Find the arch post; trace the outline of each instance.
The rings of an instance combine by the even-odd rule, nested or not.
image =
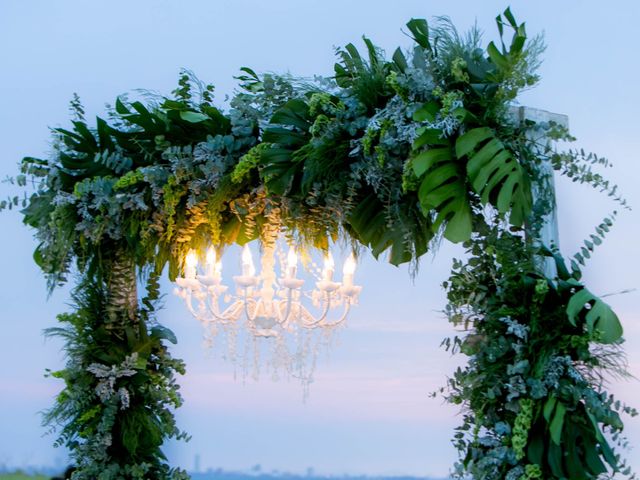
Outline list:
[[[541,225],[537,229],[527,229],[527,235],[532,236],[530,239],[533,243],[551,247],[559,248],[559,234],[554,172],[552,165],[548,160],[543,160],[538,166],[538,176],[540,181],[533,184],[532,189],[534,205],[542,203],[549,202]],[[569,119],[567,115],[555,113],[540,109],[523,106],[511,108],[509,113],[512,119],[519,124],[529,121],[534,122],[534,126],[528,130],[527,135],[534,145],[535,153],[542,153],[550,147],[552,142],[548,137],[544,127],[552,123],[564,128],[569,129]],[[537,262],[547,278],[554,278],[557,273],[554,258],[540,257]]]

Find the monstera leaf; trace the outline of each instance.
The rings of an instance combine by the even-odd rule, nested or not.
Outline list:
[[[567,314],[570,322],[575,326],[580,315],[584,314],[584,318],[588,331],[593,334],[598,341],[604,344],[610,344],[615,343],[620,340],[623,334],[623,329],[617,316],[610,306],[587,289],[583,287],[571,296],[567,306]]]
[[[528,458],[533,463],[541,465],[546,463],[556,478],[586,479],[596,478],[600,475],[607,472],[606,462],[612,469],[617,469],[619,465],[614,453],[603,434],[598,419],[582,404],[568,406],[561,400],[555,396],[551,396],[545,402],[540,420],[546,426],[534,425],[528,448]],[[604,421],[601,418],[600,422],[617,429],[622,428],[620,417],[616,414]],[[548,437],[541,433],[548,429]],[[546,449],[547,455],[543,455]]]
[[[441,225],[445,224],[444,236],[452,242],[461,242],[466,240],[470,237],[472,230],[472,214],[467,195],[464,170],[454,157],[451,146],[446,145],[439,147],[431,148],[420,153],[413,158],[413,168],[416,176],[420,177],[424,176],[418,191],[418,195],[421,206],[425,212],[435,210],[437,214],[434,224],[434,229],[438,229]]]
[[[495,135],[489,127],[481,127],[470,130],[458,138],[456,142],[456,156],[460,159],[467,158],[466,173],[473,189],[481,198],[483,204],[489,203],[496,207],[501,214],[509,213],[510,224],[521,226],[531,211],[532,206],[531,185],[527,174],[514,156]]]
[[[450,140],[442,137],[440,130],[423,127],[419,132],[419,136],[413,144],[414,151],[418,151],[411,160],[414,173],[418,178],[422,178],[418,193],[419,202],[425,214],[432,211],[437,212],[433,227],[435,231],[445,224],[444,236],[452,242],[461,242],[466,240],[470,237],[472,230],[472,214],[467,192],[466,177],[463,164],[455,158],[453,146]],[[439,106],[433,102],[429,102],[414,113],[414,121],[433,121]]]

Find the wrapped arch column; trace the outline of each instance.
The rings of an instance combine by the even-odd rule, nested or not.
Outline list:
[[[126,252],[125,248],[118,248],[115,252],[111,263],[111,267],[107,277],[108,297],[107,311],[109,324],[114,328],[121,325],[126,321],[133,322],[137,321],[138,300],[137,295],[137,285],[136,266],[134,261]]]
[[[534,205],[545,201],[549,202],[541,225],[535,229],[527,229],[527,235],[533,235],[531,241],[535,244],[559,248],[559,234],[554,175],[554,170],[549,160],[544,160],[539,165],[540,182],[533,182],[532,189]],[[510,114],[513,120],[520,124],[526,121],[536,122],[534,126],[528,130],[527,137],[537,146],[536,150],[541,154],[541,158],[547,158],[545,152],[551,145],[551,141],[548,137],[546,127],[552,122],[564,128],[569,128],[569,116],[529,107],[511,107]],[[554,259],[547,257],[540,257],[537,262],[540,268],[548,278],[554,278],[557,273]]]

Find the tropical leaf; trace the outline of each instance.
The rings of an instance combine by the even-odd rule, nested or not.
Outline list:
[[[198,112],[188,111],[181,111],[179,114],[181,119],[190,123],[197,123],[205,121],[210,120],[210,117],[204,114]]]
[[[623,328],[617,316],[611,307],[584,287],[573,294],[568,303],[566,311],[570,322],[575,326],[579,318],[583,315],[588,330],[594,337],[596,341],[605,344],[610,344],[618,342],[621,338],[623,334]]]
[[[427,215],[434,211],[436,215],[433,227],[435,231],[444,225],[444,236],[452,242],[463,242],[470,238],[472,230],[472,214],[467,192],[466,177],[462,164],[455,159],[451,142],[440,137],[437,130],[431,129],[424,129],[414,143],[414,149],[419,149],[426,145],[427,148],[414,155],[410,162],[417,177],[422,179],[418,191],[418,199],[423,212]],[[428,105],[415,112],[418,118],[428,119],[431,110]]]
[[[595,434],[596,439],[600,448],[600,452],[602,456],[605,460],[612,468],[617,469],[618,465],[618,459],[609,445],[601,430],[597,420],[591,413],[587,413],[588,417],[593,425],[593,430]]]
[[[295,178],[301,176],[304,165],[302,156],[295,153],[308,144],[310,137],[309,130],[311,123],[308,104],[302,99],[294,99],[289,101],[273,114],[270,124],[263,134],[263,141],[271,144],[271,148],[267,148],[261,151],[260,158],[261,175],[269,191],[277,195],[284,195],[290,191]]]
[[[431,44],[429,36],[429,29],[427,21],[424,19],[416,19],[412,19],[406,24],[413,36],[414,41],[420,45],[423,48],[430,52],[433,50]]]
[[[394,53],[392,57],[393,60],[396,66],[400,72],[404,73],[408,67],[407,59],[402,51],[402,49],[398,48],[397,48]]]
[[[373,254],[376,258],[385,251],[389,250],[389,262],[395,265],[402,264],[422,255],[426,252],[433,235],[428,219],[424,218],[421,213],[417,212],[410,222],[404,222],[411,224],[410,239],[406,237],[406,225],[400,225],[400,219],[390,220],[385,215],[384,205],[380,201],[375,194],[370,194],[359,202],[349,216],[348,223],[356,237],[364,244],[370,247]]]
[[[567,411],[565,405],[561,402],[556,402],[553,418],[550,423],[549,428],[550,428],[551,440],[557,445],[561,445],[562,433],[566,411]]]
[[[473,189],[480,197],[483,204],[493,204],[501,214],[509,214],[510,223],[516,226],[521,226],[531,211],[532,205],[531,185],[528,175],[513,155],[496,136],[494,132],[488,127],[480,127],[471,130],[459,137],[456,142],[456,156],[460,159],[467,158],[466,169],[469,180]]]
[[[521,55],[527,39],[526,29],[524,23],[518,24],[509,7],[502,14],[496,17],[496,22],[500,36],[501,49],[498,48],[493,41],[489,43],[487,50],[490,60],[499,68],[503,70],[508,70],[514,59]],[[504,26],[509,27],[515,31],[508,49],[504,42]]]
[[[349,218],[349,223],[362,242],[370,247],[374,256],[377,257],[394,243],[393,235],[390,234],[386,219],[382,205],[375,195],[371,194],[362,200],[354,209]],[[398,239],[402,245],[402,239]]]
[[[293,99],[290,100],[274,113],[270,121],[271,124],[277,124],[290,127],[294,127],[302,131],[307,131],[310,125],[309,106],[303,99]]]

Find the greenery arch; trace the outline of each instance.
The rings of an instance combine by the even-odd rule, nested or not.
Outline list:
[[[447,20],[440,19],[431,29],[425,20],[413,19],[406,25],[415,45],[410,51],[396,50],[390,60],[366,37],[364,56],[351,44],[339,50],[333,78],[301,79],[242,70],[240,89],[225,112],[213,104],[213,89],[185,71],[171,97],[146,96],[143,101],[118,98],[106,116],[89,125],[77,96],[72,102],[72,128],[54,130],[54,151],[50,159],[24,158],[16,183],[35,187],[27,196],[2,202],[2,208],[23,206],[24,222],[35,229],[39,245],[34,256],[53,288],[75,272],[74,311],[58,316],[63,325],[48,332],[65,338],[68,357],[66,369],[50,374],[66,383],[45,421],[61,430],[57,444],[69,446],[79,467],[73,479],[186,478],[185,472],[169,467],[160,449],[166,437],[187,437],[176,426],[171,410],[182,404],[174,374],[184,372],[184,364],[169,355],[167,343],[177,341],[171,332],[153,321],[159,295],[158,279],[166,268],[171,279],[179,275],[187,249],[252,241],[270,242],[282,231],[298,245],[326,248],[330,239],[341,238],[378,256],[386,251],[392,264],[414,262],[441,239],[464,243],[470,259],[456,262],[447,283],[449,320],[465,332],[445,342],[448,348],[469,355],[469,366],[456,372],[442,392],[449,401],[462,406],[466,415],[453,440],[461,455],[454,474],[481,479],[590,479],[617,472],[633,475],[611,445],[623,446],[621,413],[636,414],[604,391],[602,381],[607,372],[623,373],[622,328],[614,311],[580,282],[580,268],[608,231],[616,212],[604,220],[568,264],[553,245],[543,245],[538,232],[553,206],[544,161],[564,175],[599,188],[625,209],[627,204],[592,166],[608,166],[606,160],[580,151],[556,151],[549,141],[573,139],[561,125],[514,121],[508,112],[519,91],[536,83],[535,71],[543,46],[540,38],[529,39],[508,8],[497,20],[500,41],[484,48],[477,30],[461,36]],[[544,256],[555,262],[556,274],[548,275],[540,265]],[[144,281],[145,293],[138,295],[138,279]]]

